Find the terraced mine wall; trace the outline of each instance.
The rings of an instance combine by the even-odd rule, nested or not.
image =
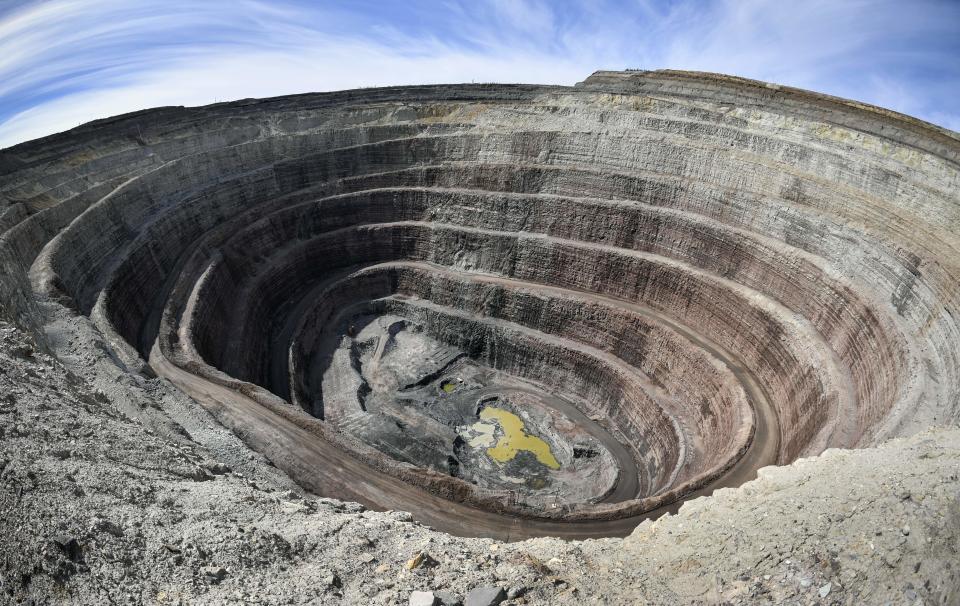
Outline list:
[[[60,306],[91,317],[110,343],[112,356],[132,373],[165,374],[158,360],[168,360],[202,382],[224,386],[331,447],[346,450],[372,467],[466,505],[529,518],[603,520],[635,518],[706,487],[739,483],[764,464],[784,463],[834,447],[861,447],[960,417],[958,230],[960,219],[958,135],[892,112],[822,95],[716,75],[679,72],[599,72],[575,87],[473,85],[377,89],[148,111],[103,121],[0,152],[0,256],[5,274],[0,295],[5,314],[40,334],[45,320],[38,306]],[[484,491],[439,471],[396,461],[325,419],[322,379],[346,309],[401,316],[480,363],[570,401],[628,448],[639,469],[636,492],[615,503],[567,503],[555,512],[516,507],[507,493]],[[325,481],[293,469],[294,479],[321,492]],[[344,495],[379,505],[376,493]]]

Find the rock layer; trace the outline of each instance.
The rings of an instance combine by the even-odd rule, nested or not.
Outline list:
[[[114,118],[0,152],[0,253],[5,271],[0,300],[9,316],[37,332],[45,321],[36,302],[90,316],[109,344],[108,354],[131,373],[167,375],[199,400],[217,384],[262,407],[267,414],[385,474],[467,507],[546,521],[530,534],[553,534],[561,521],[596,522],[595,533],[621,533],[647,514],[705,488],[740,483],[763,464],[785,464],[831,447],[862,447],[960,417],[960,254],[960,141],[955,134],[895,113],[811,93],[722,76],[678,72],[598,72],[576,87],[466,85],[380,89],[239,102],[193,109],[169,108]],[[480,490],[450,475],[400,462],[339,430],[326,416],[320,375],[328,333],[343,310],[354,306],[414,319],[435,337],[492,368],[567,397],[629,450],[639,469],[636,493],[615,503],[579,502],[554,510],[517,509],[502,492]],[[393,508],[376,489],[331,485],[274,444],[275,464],[316,492]],[[256,447],[270,444],[267,432],[227,406],[222,419]],[[437,514],[400,500],[429,523],[461,533]]]

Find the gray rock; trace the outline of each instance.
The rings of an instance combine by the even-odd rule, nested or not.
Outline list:
[[[828,582],[828,583],[824,585],[819,588],[819,596],[824,599],[830,592],[832,587],[832,583]]]
[[[10,352],[15,356],[27,360],[33,358],[34,354],[34,350],[31,346],[27,345],[20,345],[22,346],[13,347]]]
[[[193,480],[198,481],[208,481],[214,479],[214,475],[204,468],[197,465],[192,471],[190,476]]]
[[[439,591],[434,593],[442,606],[461,606],[463,601],[455,594],[449,591]]]
[[[412,522],[414,518],[412,514],[408,512],[402,511],[394,511],[389,513],[394,519],[399,522]]]
[[[202,465],[202,467],[212,474],[215,475],[223,475],[228,473],[232,470],[229,467],[218,461],[205,461]]]
[[[470,591],[467,595],[465,601],[465,606],[496,606],[506,599],[506,592],[501,588],[493,586],[481,586]]]
[[[341,579],[339,577],[336,573],[331,572],[323,577],[323,581],[324,585],[328,588],[340,588],[342,585]]]
[[[106,533],[118,538],[124,536],[124,531],[119,525],[112,521],[101,518],[95,518],[91,524],[91,531],[98,533]]]
[[[56,449],[52,450],[50,454],[55,458],[61,460],[66,460],[72,457],[72,451],[68,449]]]
[[[413,591],[410,596],[409,601],[409,606],[435,606],[437,599],[434,593],[430,591]]]
[[[207,581],[213,584],[217,584],[223,580],[227,575],[226,569],[221,566],[205,566],[201,568],[201,572]]]
[[[76,538],[66,535],[59,535],[52,538],[52,540],[69,559],[74,562],[80,562],[83,558],[83,552],[82,547]]]

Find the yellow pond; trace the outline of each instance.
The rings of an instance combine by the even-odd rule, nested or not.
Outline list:
[[[524,423],[518,416],[508,411],[494,407],[485,407],[480,414],[480,418],[484,420],[494,420],[500,424],[504,434],[499,440],[495,446],[487,449],[488,455],[496,461],[502,463],[512,460],[520,451],[528,451],[535,455],[538,461],[552,469],[559,469],[560,465],[552,453],[549,445],[543,439],[524,433]]]

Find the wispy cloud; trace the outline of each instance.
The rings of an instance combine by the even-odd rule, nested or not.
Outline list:
[[[0,7],[0,147],[65,129],[89,120],[158,105],[197,105],[221,100],[380,85],[480,81],[572,84],[596,69],[671,67],[725,72],[803,87],[868,101],[960,130],[960,2],[930,0],[901,1],[873,0],[786,2],[759,0],[634,0],[633,4],[606,0],[527,0],[375,2],[371,0],[312,2],[305,0],[34,0]]]

